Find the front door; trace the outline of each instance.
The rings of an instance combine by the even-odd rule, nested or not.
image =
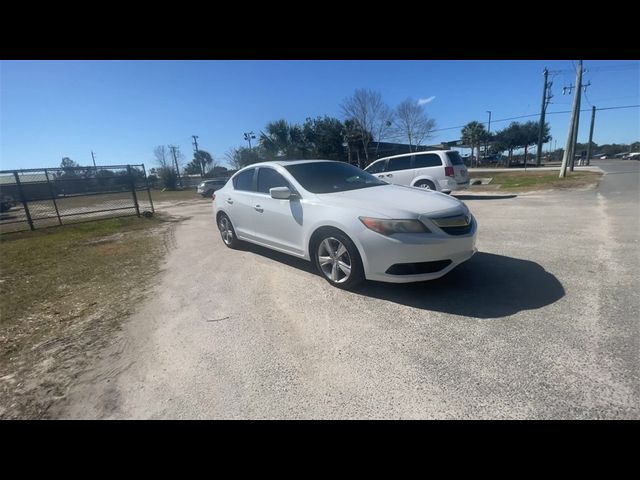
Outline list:
[[[272,198],[269,192],[270,188],[281,187],[287,187],[293,191],[292,187],[287,180],[274,169],[269,167],[260,167],[258,171],[257,184],[257,190],[254,196],[255,239],[274,248],[298,255],[304,255],[303,209],[303,200],[298,198],[285,200]]]

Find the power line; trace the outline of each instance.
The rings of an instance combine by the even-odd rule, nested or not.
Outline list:
[[[536,117],[539,116],[539,112],[535,114],[531,114],[519,116],[496,120],[492,119],[493,123],[519,119],[524,118]],[[598,108],[599,111],[604,110],[620,109],[629,108],[636,108],[640,107],[640,104],[636,105],[618,106],[614,107]],[[432,130],[432,132],[436,132],[463,128],[463,127],[467,125],[461,125],[463,126],[450,127]],[[546,115],[556,114],[571,113],[571,110],[564,110],[566,111],[546,112]],[[591,111],[591,109],[581,109],[580,112],[587,112]],[[478,122],[485,124],[488,122]]]

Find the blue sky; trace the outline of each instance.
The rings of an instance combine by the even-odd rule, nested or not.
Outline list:
[[[95,151],[97,164],[145,163],[149,168],[153,163],[152,147],[163,144],[178,145],[188,161],[192,154],[191,134],[199,135],[199,146],[221,160],[230,148],[246,144],[242,133],[251,130],[258,133],[268,121],[284,118],[290,122],[303,122],[305,118],[326,115],[340,117],[340,103],[358,87],[379,91],[390,106],[394,106],[406,98],[425,99],[428,114],[436,120],[438,128],[456,127],[473,120],[487,122],[487,109],[492,111],[492,132],[509,124],[498,119],[539,113],[544,69],[566,71],[552,76],[554,97],[548,111],[570,110],[573,95],[562,95],[562,87],[575,81],[572,60],[538,61],[323,61],[0,61],[0,169],[58,166],[62,157],[67,156],[83,165],[91,164],[91,150]],[[585,82],[592,81],[581,103],[584,109],[640,104],[640,61],[593,61],[585,60]],[[594,138],[595,143],[629,143],[640,139],[640,108],[597,112]],[[548,115],[552,135],[558,147],[564,147],[570,114]],[[428,143],[459,139],[459,129],[439,131]],[[582,112],[578,141],[587,141],[590,112]],[[601,72],[600,67],[615,67]],[[537,120],[533,117],[518,120]]]

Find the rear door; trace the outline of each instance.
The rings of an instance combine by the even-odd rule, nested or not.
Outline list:
[[[415,171],[413,169],[413,156],[406,156],[394,158],[390,158],[387,163],[384,180],[389,183],[410,186],[415,175]]]
[[[221,200],[224,210],[227,211],[237,235],[246,238],[253,238],[255,221],[253,208],[255,192],[255,178],[256,168],[251,168],[242,172],[233,178],[232,187],[223,191]]]
[[[465,184],[469,182],[469,176],[468,171],[465,165],[463,160],[457,151],[450,151],[445,153],[454,171],[454,178],[458,184]]]

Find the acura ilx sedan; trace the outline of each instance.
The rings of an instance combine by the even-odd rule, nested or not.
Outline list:
[[[389,282],[415,282],[441,277],[475,253],[477,223],[465,204],[453,197],[434,191],[390,184],[348,163],[323,160],[265,162],[251,165],[239,171],[213,195],[214,216],[226,247],[236,248],[240,241],[246,241],[311,261],[328,282],[337,287],[349,289],[366,279]]]

